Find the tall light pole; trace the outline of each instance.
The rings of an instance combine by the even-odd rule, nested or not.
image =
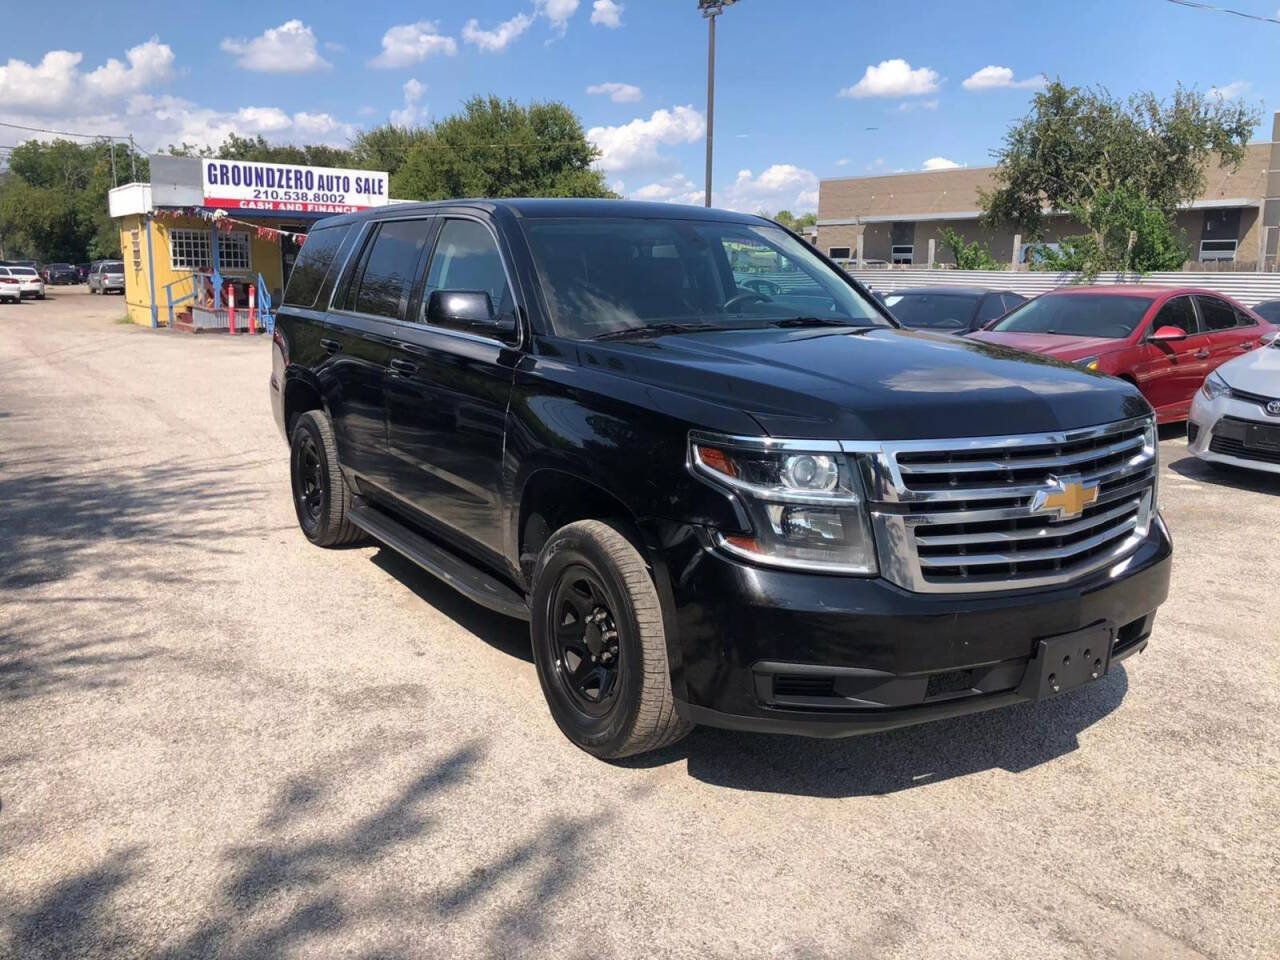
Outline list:
[[[712,171],[713,149],[714,106],[715,49],[715,29],[716,17],[720,15],[725,7],[730,6],[738,0],[699,0],[699,8],[709,24],[707,111],[705,190],[705,206],[710,207],[712,203]]]

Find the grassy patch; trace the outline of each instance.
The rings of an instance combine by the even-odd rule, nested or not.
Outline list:
[[[128,314],[116,317],[111,322],[118,325],[131,325],[133,322]]]

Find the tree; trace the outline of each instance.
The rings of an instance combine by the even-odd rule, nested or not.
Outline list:
[[[400,126],[388,123],[360,132],[352,144],[351,153],[353,164],[359,168],[386,171],[393,177],[398,173],[413,146],[420,142],[431,140],[431,132],[427,128]]]
[[[986,246],[978,241],[966,242],[955,229],[945,226],[939,231],[939,237],[942,247],[950,250],[958,268],[962,270],[999,270],[1003,266],[995,260]]]
[[[1069,88],[1057,80],[1035,95],[1031,112],[1011,128],[997,152],[996,189],[981,196],[985,225],[1017,228],[1032,238],[1042,237],[1047,214],[1067,211],[1087,227],[1088,236],[1067,238],[1075,251],[1090,251],[1083,259],[1098,269],[1123,269],[1129,258],[1128,231],[1139,231],[1139,244],[1161,263],[1171,234],[1172,217],[1179,206],[1202,194],[1206,167],[1212,160],[1235,170],[1243,160],[1248,139],[1261,117],[1256,109],[1180,87],[1168,103],[1149,92],[1136,94],[1123,102],[1101,89]]]
[[[1098,191],[1090,208],[1072,208],[1069,212],[1085,226],[1089,233],[1062,238],[1059,250],[1045,249],[1036,269],[1080,271],[1090,278],[1103,271],[1147,272],[1179,269],[1186,258],[1186,237],[1175,226],[1173,220],[1150,201],[1125,188]],[[1131,234],[1135,241],[1130,245]]]
[[[577,116],[565,105],[557,102],[533,102],[526,108],[513,101],[490,96],[468,99],[461,113],[440,121],[410,145],[403,163],[391,178],[392,195],[408,199],[437,199],[491,196],[616,197],[606,186],[603,173],[591,167],[599,152],[587,139]]]
[[[813,212],[803,214],[798,217],[786,209],[781,210],[774,214],[770,214],[764,209],[757,211],[758,215],[768,218],[793,231],[798,232],[807,227],[816,226],[817,220],[817,214]]]
[[[0,186],[0,236],[4,242],[5,257],[14,258],[74,262],[120,256],[118,229],[108,214],[107,193],[118,182],[129,182],[136,175],[139,181],[149,180],[149,166],[146,154],[131,155],[127,144],[110,145],[106,140],[83,144],[64,139],[46,141],[29,140],[12,149],[8,163],[8,172]],[[113,151],[116,174],[113,179],[112,166]]]

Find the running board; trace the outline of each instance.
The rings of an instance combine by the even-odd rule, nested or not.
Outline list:
[[[349,521],[476,603],[501,614],[526,621],[530,620],[530,611],[525,599],[513,588],[421,535],[361,497],[355,496],[348,514]]]

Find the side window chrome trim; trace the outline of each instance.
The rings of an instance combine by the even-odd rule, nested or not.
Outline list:
[[[334,285],[330,291],[329,302],[322,309],[326,312],[332,312],[334,308],[334,301],[345,277],[353,256],[359,250],[362,254],[367,235],[374,221],[366,221],[360,225],[343,261],[342,266],[336,277]],[[316,309],[321,309],[318,305]]]

